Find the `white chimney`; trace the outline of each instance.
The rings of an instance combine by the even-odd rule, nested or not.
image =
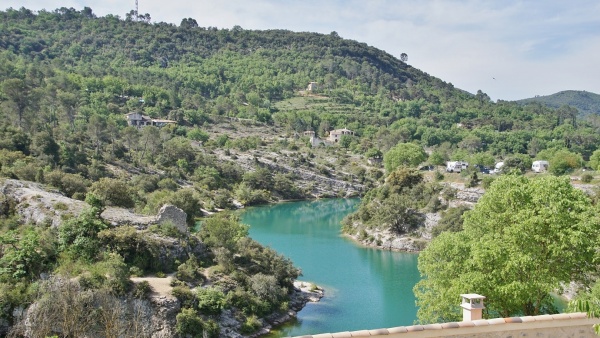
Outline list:
[[[482,319],[482,312],[484,308],[483,300],[487,297],[476,294],[461,294],[462,300],[461,306],[463,309],[463,321],[471,321],[475,320]]]

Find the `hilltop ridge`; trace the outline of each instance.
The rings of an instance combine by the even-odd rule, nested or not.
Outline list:
[[[543,96],[538,96],[531,98],[524,99],[515,101],[521,104],[525,104],[538,102],[552,108],[559,108],[562,106],[571,106],[577,108],[581,116],[592,115],[590,114],[600,115],[600,95],[588,91],[566,90],[554,94]]]

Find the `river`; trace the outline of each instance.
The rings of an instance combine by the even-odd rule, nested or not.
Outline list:
[[[250,208],[241,215],[242,222],[250,225],[250,237],[288,257],[302,270],[303,275],[300,280],[312,282],[325,288],[325,296],[319,303],[309,303],[298,315],[297,320],[274,331],[272,337],[308,335],[321,333],[383,328],[408,325],[412,325],[416,317],[415,299],[412,289],[419,279],[416,254],[385,251],[362,247],[340,235],[340,221],[357,207],[359,199],[330,199],[325,200],[284,203],[271,206]]]

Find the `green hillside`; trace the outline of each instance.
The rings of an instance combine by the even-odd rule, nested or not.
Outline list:
[[[151,22],[150,16],[95,16],[91,8],[33,12],[21,7],[0,12],[0,177],[35,183],[95,208],[80,215],[66,215],[57,230],[45,222],[32,226],[20,216],[16,199],[0,194],[0,300],[0,336],[17,321],[12,310],[47,299],[39,276],[65,275],[87,294],[109,293],[113,302],[115,297],[145,297],[149,289],[134,291],[128,276],[173,273],[182,310],[169,324],[181,334],[218,336],[217,315],[225,309],[240,321],[239,331],[248,336],[262,327],[260,319],[289,311],[291,282],[300,273],[288,260],[246,238],[247,230],[234,216],[208,216],[219,211],[283,200],[366,194],[366,205],[355,219],[369,225],[397,224],[393,232],[413,232],[421,223],[420,211],[444,208],[438,197],[439,183],[405,168],[396,172],[398,166],[443,165],[449,159],[490,166],[503,159],[506,171],[524,172],[535,158],[548,159],[553,175],[565,175],[588,164],[596,169],[600,163],[600,118],[592,114],[583,118],[575,109],[561,105],[557,109],[538,103],[494,102],[480,90],[475,96],[409,65],[381,50],[337,35],[279,30],[265,31],[200,27],[194,19],[184,18],[179,25]],[[136,230],[132,227],[113,228],[99,216],[104,207],[120,207],[153,217],[164,204],[173,204],[187,213],[187,231],[184,235],[167,228]],[[332,130],[343,128],[352,132],[327,145],[311,146],[305,132],[312,131],[324,141]],[[139,113],[159,124],[137,128],[128,124],[125,113]],[[478,185],[477,175],[446,174],[446,179]],[[67,336],[97,336],[97,326]],[[189,289],[206,282],[215,286],[204,293]],[[163,243],[172,243],[179,257],[165,251]],[[416,215],[410,224],[399,223],[401,215]],[[49,210],[67,210],[63,202],[55,202]],[[56,335],[47,325],[39,336]],[[306,88],[313,81],[317,88]]]
[[[571,106],[577,108],[579,111],[580,115],[584,116],[592,114],[599,115],[600,113],[600,95],[585,91],[580,91],[569,90],[563,91],[551,95],[543,96],[538,96],[531,98],[516,101],[519,103],[524,104],[537,102],[552,108],[559,108],[563,106]]]

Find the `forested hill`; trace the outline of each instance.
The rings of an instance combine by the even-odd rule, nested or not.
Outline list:
[[[439,163],[452,158],[474,158],[472,162],[488,165],[511,154],[535,156],[542,150],[554,151],[565,148],[587,159],[597,147],[599,121],[597,116],[579,120],[575,108],[565,106],[555,109],[535,103],[522,106],[513,102],[493,103],[485,93],[470,94],[408,65],[391,55],[362,43],[341,38],[336,34],[299,33],[281,30],[256,31],[239,28],[223,29],[200,27],[194,19],[184,18],[178,26],[167,23],[151,23],[150,15],[136,16],[130,13],[123,19],[113,15],[98,18],[89,7],[80,11],[70,8],[36,12],[23,8],[0,11],[0,73],[2,109],[5,125],[19,131],[5,132],[6,138],[16,139],[14,133],[25,131],[31,137],[43,131],[53,144],[41,150],[32,149],[32,140],[12,141],[11,149],[21,149],[26,154],[46,154],[51,166],[74,169],[80,164],[89,164],[92,157],[101,164],[107,155],[130,159],[135,151],[138,164],[165,167],[178,161],[163,145],[174,137],[206,141],[203,129],[188,135],[189,128],[209,127],[215,116],[243,118],[273,126],[280,131],[299,134],[310,129],[325,138],[331,129],[349,128],[356,137],[343,141],[343,146],[358,155],[382,154],[400,142],[416,142],[435,155],[429,162]],[[123,114],[138,110],[151,117],[175,120],[178,125],[148,150],[148,143],[139,149],[139,131],[127,130]],[[319,85],[308,100],[305,90],[310,81]],[[227,138],[218,140],[217,145],[222,148],[228,142]],[[162,157],[152,157],[160,149]]]
[[[236,27],[231,30],[199,27],[194,19],[184,19],[180,26],[164,23],[152,24],[127,17],[124,21],[116,16],[96,17],[89,7],[81,11],[63,8],[55,11],[34,13],[26,9],[2,11],[2,29],[0,36],[3,64],[2,79],[24,76],[22,67],[26,63],[33,73],[28,76],[46,78],[52,75],[69,75],[69,82],[79,90],[117,94],[123,97],[144,97],[146,112],[160,115],[174,109],[195,109],[206,104],[218,113],[237,114],[249,97],[259,108],[270,107],[264,100],[272,102],[288,98],[312,81],[317,82],[333,96],[341,100],[352,100],[359,94],[378,94],[397,99],[423,98],[432,102],[438,102],[444,97],[458,97],[462,99],[469,95],[455,90],[452,86],[411,67],[385,52],[358,42],[341,38],[334,32],[328,35],[312,33],[296,33],[282,30],[252,31]],[[261,109],[241,115],[259,115],[262,120],[269,119]],[[15,69],[15,58],[23,60]],[[433,94],[427,87],[435,87],[438,92]],[[203,102],[221,97],[220,102]],[[411,84],[416,84],[416,88],[409,89]]]
[[[562,106],[566,105],[574,107],[578,109],[581,115],[585,116],[586,115],[593,114],[600,115],[600,95],[585,91],[580,91],[568,90],[566,91],[562,91],[551,95],[543,96],[538,96],[531,98],[516,101],[523,104],[538,102],[553,108],[559,108]]]
[[[393,90],[401,89],[407,81],[420,82],[430,78],[386,53],[362,43],[341,38],[336,34],[296,33],[282,30],[252,31],[236,27],[231,30],[199,27],[194,19],[184,19],[179,27],[165,23],[152,24],[130,18],[123,20],[116,16],[95,17],[90,9],[79,11],[63,8],[52,12],[42,12],[35,14],[28,10],[10,10],[2,13],[1,48],[41,64],[52,61],[52,67],[76,72],[85,77],[119,76],[130,84],[151,85],[168,88],[174,85],[178,95],[183,99],[192,91],[208,98],[215,98],[221,95],[254,92],[267,99],[278,100],[291,95],[310,81],[326,83],[333,89],[340,77],[360,83],[361,87],[376,91],[381,87]],[[119,94],[140,94],[132,88]],[[333,75],[324,82],[327,74]]]

